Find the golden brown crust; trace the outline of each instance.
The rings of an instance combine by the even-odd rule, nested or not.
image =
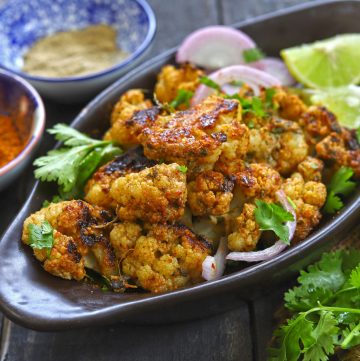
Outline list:
[[[307,107],[300,98],[296,94],[292,94],[284,88],[276,88],[276,91],[273,97],[273,102],[281,118],[294,121],[299,119],[304,112],[306,111]]]
[[[137,147],[129,150],[125,153],[116,157],[116,158],[98,169],[86,184],[84,200],[91,204],[111,209],[115,209],[117,204],[110,194],[110,189],[113,181],[120,177],[130,173],[136,173],[144,169],[155,165],[155,162],[149,160],[144,156],[141,148]]]
[[[130,90],[123,94],[119,100],[115,105],[111,115],[111,122],[112,126],[106,134],[104,138],[107,140],[113,140],[127,148],[139,144],[137,137],[143,128],[155,120],[159,112],[158,108],[152,107],[152,103],[150,100],[146,100],[144,94],[141,90],[133,89],[135,90]]]
[[[320,222],[321,216],[320,208],[325,204],[327,194],[325,185],[321,182],[309,181],[305,182],[304,179],[300,173],[294,173],[290,178],[286,179],[283,185],[283,188],[287,196],[289,196],[296,206],[297,226],[295,233],[294,240],[295,242],[303,240],[317,225]]]
[[[343,166],[349,167],[353,169],[356,177],[359,178],[360,176],[360,147],[356,141],[351,143],[344,141],[343,137],[337,133],[330,133],[329,135],[316,145],[316,151],[318,156],[322,159],[334,162],[336,168]]]
[[[202,263],[211,250],[209,244],[202,238],[196,235],[189,229],[183,225],[177,224],[172,226],[163,224],[165,225],[153,225],[149,227],[147,235],[141,236],[136,240],[133,250],[129,251],[122,262],[122,270],[124,274],[130,277],[145,289],[157,293],[178,289],[201,281]]]
[[[261,234],[260,228],[256,222],[255,217],[254,211],[256,207],[254,204],[246,203],[243,208],[241,214],[235,219],[235,223],[233,231],[228,237],[228,248],[232,251],[242,252],[246,252],[254,250],[260,238]]]
[[[199,78],[204,74],[201,70],[196,68],[190,64],[186,63],[179,68],[177,68],[171,65],[167,65],[162,68],[158,76],[157,82],[155,86],[155,93],[158,100],[162,103],[169,103],[175,99],[180,89],[194,92],[199,84]]]
[[[148,158],[160,161],[175,162],[182,165],[186,165],[190,171],[199,172],[203,170],[211,170],[222,152],[224,143],[228,141],[228,134],[233,142],[236,132],[238,135],[238,143],[244,139],[245,126],[238,124],[239,114],[239,103],[235,100],[224,99],[213,95],[200,104],[186,111],[180,111],[159,120],[156,125],[146,129],[140,136],[141,143],[144,147],[144,153]],[[236,154],[241,154],[242,150],[241,145],[237,144],[239,151],[235,151]],[[230,123],[232,127],[228,126]]]
[[[266,164],[256,163],[245,165],[244,169],[237,173],[236,174],[236,182],[246,197],[251,198],[261,198],[270,200],[275,198],[275,192],[280,189],[282,184],[282,180],[280,174],[275,170],[271,167]]]
[[[234,182],[220,173],[213,171],[207,171],[197,175],[194,181],[188,183],[188,203],[193,215],[197,216],[204,215],[219,215],[227,213],[229,211],[230,203],[233,197],[232,191],[234,186]]]
[[[33,224],[40,226],[44,221],[48,221],[52,226],[57,237],[63,236],[66,238],[60,238],[59,247],[55,247],[54,253],[66,254],[61,250],[64,245],[64,239],[69,244],[75,244],[74,252],[85,258],[82,262],[86,262],[86,256],[91,253],[95,258],[98,266],[102,274],[106,276],[117,275],[118,269],[114,253],[110,245],[104,228],[98,228],[111,220],[111,215],[103,209],[92,206],[80,200],[76,200],[57,203],[53,203],[28,217],[24,223],[22,239],[24,243],[29,244],[28,225]],[[61,262],[56,264],[52,261],[51,265],[53,274],[55,274],[55,266],[60,267],[58,273],[60,275],[65,273],[64,267]],[[68,260],[64,258],[64,262]]]
[[[134,221],[139,220],[156,223],[177,220],[181,218],[184,212],[187,194],[186,185],[186,175],[182,172],[177,164],[160,164],[143,170],[138,173],[132,173],[118,179],[113,182],[110,193],[113,198],[118,203],[117,212],[119,219],[127,221]]]

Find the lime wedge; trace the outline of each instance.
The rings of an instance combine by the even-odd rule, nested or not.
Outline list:
[[[324,90],[316,90],[311,97],[311,102],[314,104],[324,105],[337,116],[337,118],[340,124],[349,128],[360,128],[360,86],[350,85],[346,87],[341,87]]]
[[[300,82],[309,87],[316,88],[323,88],[345,86],[351,84],[358,84],[360,81],[360,34],[343,34],[332,38],[282,50],[281,55],[285,62],[291,74]]]

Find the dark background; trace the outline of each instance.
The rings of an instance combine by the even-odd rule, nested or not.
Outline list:
[[[83,329],[58,333],[41,333],[25,329],[10,322],[0,314],[0,361],[80,361],[91,360],[102,361],[183,360],[238,360],[245,361],[266,359],[266,344],[270,338],[274,312],[281,303],[282,290],[278,290],[272,294],[267,294],[260,300],[250,303],[243,302],[242,306],[234,311],[206,319],[170,325],[156,326],[141,326],[119,325],[101,328]],[[146,60],[180,43],[185,36],[195,29],[212,24],[231,24],[280,9],[309,1],[299,0],[148,0],[156,14],[158,26],[155,40]],[[24,201],[33,184],[32,169],[28,169],[11,187],[0,193],[0,234],[4,231]],[[71,106],[46,101],[47,119],[47,127],[59,122],[70,122],[85,104],[80,104]],[[40,154],[52,146],[53,142],[49,136],[45,136],[39,151]]]

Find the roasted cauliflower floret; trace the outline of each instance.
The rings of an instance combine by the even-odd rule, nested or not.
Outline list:
[[[178,289],[201,281],[202,263],[207,255],[211,253],[211,248],[207,242],[202,238],[194,234],[191,230],[181,224],[169,225],[151,225],[147,235],[139,236],[132,250],[127,253],[121,264],[124,275],[128,276],[137,282],[139,286],[147,290],[157,293]]]
[[[322,106],[311,106],[305,113],[304,112],[299,120],[299,125],[303,128],[306,134],[306,140],[310,145],[314,145],[320,141],[331,133],[335,132],[340,134],[343,130],[337,121],[335,115],[326,108]]]
[[[299,241],[304,239],[320,221],[321,217],[320,209],[325,203],[327,194],[325,185],[321,182],[309,181],[305,182],[304,179],[300,173],[294,173],[290,178],[286,179],[283,185],[284,192],[294,203],[296,207],[295,209],[297,218],[297,225],[294,238],[294,241]]]
[[[275,198],[275,192],[279,190],[281,186],[282,182],[280,174],[275,170],[266,164],[255,163],[245,166],[244,169],[236,174],[236,183],[240,188],[245,196],[249,198],[261,198],[270,200]]]
[[[322,177],[322,173],[324,166],[323,162],[320,160],[316,158],[308,156],[304,161],[299,164],[297,168],[299,173],[302,175],[305,181],[313,181],[317,182],[321,181]]]
[[[278,148],[280,147],[278,137],[277,135],[269,131],[268,127],[266,126],[256,129],[250,129],[249,133],[250,137],[249,146],[247,156],[247,160],[251,162],[258,163],[266,163],[272,166],[276,166],[276,161],[274,160],[273,155]]]
[[[145,100],[144,93],[140,90],[130,90],[124,94],[116,104],[111,115],[111,127],[105,135],[105,140],[114,140],[126,148],[139,144],[138,140],[138,136],[144,128],[155,121],[159,113],[159,109],[152,106],[152,102],[149,100]]]
[[[208,171],[200,174],[192,182],[188,183],[188,203],[193,215],[197,216],[204,215],[219,215],[227,213],[229,211],[230,203],[233,197],[232,191],[234,186],[234,182],[220,173],[213,171]]]
[[[59,232],[55,231],[53,235],[54,239],[53,247],[48,254],[48,249],[34,249],[34,255],[43,265],[44,269],[52,275],[66,279],[82,280],[85,276],[85,264],[84,259],[78,251],[73,239],[64,235]]]
[[[124,222],[122,223],[116,224],[113,228],[110,233],[110,241],[115,251],[117,259],[120,261],[125,258],[128,252],[134,249],[137,240],[142,234],[142,230],[141,226],[135,223],[131,222]]]
[[[156,162],[148,160],[144,155],[141,148],[137,147],[129,150],[125,153],[116,157],[115,159],[109,162],[100,168],[94,174],[89,180],[86,185],[84,199],[91,204],[111,209],[115,209],[117,204],[110,194],[110,189],[114,180],[129,173],[136,173],[148,167],[154,166]]]
[[[286,89],[282,88],[276,88],[273,98],[273,103],[278,112],[278,113],[281,118],[294,121],[299,119],[300,117],[307,109],[306,105],[303,102],[298,95],[289,93]]]
[[[177,164],[160,164],[150,168],[145,169],[137,173],[132,173],[118,179],[113,182],[110,192],[111,197],[118,203],[117,212],[119,219],[127,221],[133,221],[140,220],[148,222],[155,223],[178,220],[183,215],[187,196],[186,183],[186,176],[181,170]]]
[[[273,117],[269,125],[269,131],[278,135],[279,148],[272,154],[276,162],[276,166],[275,167],[281,175],[286,176],[290,175],[294,171],[296,170],[297,165],[305,159],[308,154],[308,146],[306,142],[304,133],[297,123],[285,120],[275,117]]]
[[[186,165],[191,172],[200,172],[206,170],[212,170],[216,162],[223,152],[224,159],[228,160],[234,157],[238,157],[245,153],[248,143],[248,131],[246,125],[240,124],[241,116],[238,100],[226,99],[216,96],[211,96],[200,104],[185,111],[179,111],[167,116],[162,117],[158,120],[156,125],[144,130],[140,137],[142,145],[144,146],[144,153],[148,158],[156,160],[164,160],[167,162],[175,162],[182,165]]]
[[[199,78],[203,75],[203,71],[189,64],[185,64],[178,68],[171,65],[167,65],[162,68],[160,73],[159,73],[157,82],[155,86],[155,93],[158,100],[162,103],[169,103],[175,99],[180,89],[194,92],[199,84]]]
[[[44,221],[48,221],[54,229],[55,241],[54,248],[49,255],[54,254],[54,258],[62,254],[61,259],[69,265],[70,258],[80,266],[84,263],[86,267],[94,268],[102,273],[104,276],[109,277],[118,275],[118,269],[114,253],[111,247],[103,226],[112,219],[110,214],[101,208],[91,206],[85,202],[76,200],[57,203],[53,203],[28,217],[24,223],[22,239],[24,243],[29,244],[29,224],[34,224],[40,226]],[[70,276],[70,275],[78,277],[81,273],[66,272],[63,261],[55,262],[50,257],[48,265],[51,269],[53,274]],[[96,265],[91,264],[93,258],[96,262]],[[73,258],[70,257],[69,252],[73,254]],[[67,251],[63,250],[66,246]]]
[[[231,251],[235,251],[244,252],[251,251],[255,249],[259,240],[261,236],[261,232],[259,227],[257,223],[256,223],[254,211],[255,209],[255,205],[249,203],[245,203],[241,214],[235,219],[234,232],[228,236],[228,247]]]
[[[332,161],[335,163],[335,167],[338,168],[342,166],[346,166],[352,168],[356,177],[359,178],[360,176],[360,147],[356,140],[346,142],[338,133],[332,133],[329,135],[316,145],[316,151],[318,156],[322,159]]]

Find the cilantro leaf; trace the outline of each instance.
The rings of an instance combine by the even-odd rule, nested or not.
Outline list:
[[[50,201],[49,200],[45,200],[42,205],[42,208],[46,208],[47,207],[52,203],[57,203],[63,200],[59,195],[55,195],[55,197],[54,195]]]
[[[350,275],[350,284],[354,287],[358,289],[360,289],[360,264],[355,268],[353,269]]]
[[[260,227],[261,230],[267,230],[274,231],[275,233],[284,243],[289,244],[289,230],[286,224],[287,221],[294,221],[293,215],[280,206],[274,203],[267,203],[263,201],[259,200],[255,200],[256,208],[254,212],[256,221]]]
[[[320,318],[316,325],[316,327],[312,329],[311,335],[314,340],[313,344],[306,349],[304,353],[303,361],[315,361],[313,360],[328,361],[328,356],[334,354],[335,344],[336,344],[338,332],[337,321],[335,317],[332,312],[324,311],[320,313]]]
[[[243,52],[243,57],[245,62],[248,63],[254,62],[258,60],[262,59],[266,56],[265,55],[261,49],[257,48],[251,48],[249,49],[245,49]]]
[[[28,226],[29,238],[29,245],[34,249],[43,249],[45,248],[49,250],[53,247],[54,239],[53,233],[53,229],[49,222],[45,221],[39,226],[35,224],[29,224]]]
[[[212,88],[218,91],[221,91],[221,88],[219,84],[218,84],[214,81],[208,77],[206,76],[202,76],[199,80],[199,82],[207,86],[208,87]]]
[[[327,213],[332,214],[340,210],[344,205],[339,195],[345,196],[350,194],[356,187],[356,183],[350,180],[354,173],[352,169],[347,167],[341,167],[333,176],[327,188],[328,190],[328,195],[323,209]]]
[[[97,168],[116,155],[121,153],[121,149],[113,145],[111,141],[104,141],[93,139],[66,125],[62,124],[57,124],[48,132],[55,135],[56,139],[60,140],[64,142],[64,147],[49,151],[46,155],[39,158],[34,161],[35,168],[35,177],[40,180],[49,182],[54,181],[60,186],[59,193],[65,198],[78,196],[86,181]]]
[[[194,92],[183,89],[179,89],[176,97],[169,105],[173,108],[175,109],[179,107],[180,105],[185,104],[187,108],[188,107],[190,106],[190,101],[193,96]]]
[[[328,186],[328,189],[336,194],[348,195],[355,189],[356,185],[356,183],[350,180],[354,174],[353,170],[351,168],[345,167],[341,167],[333,176]]]
[[[270,350],[271,360],[316,361],[326,361],[335,352],[335,348],[339,346],[344,349],[360,345],[360,311],[359,307],[360,301],[360,251],[355,250],[326,253],[322,256],[321,260],[308,267],[306,271],[301,271],[298,281],[299,285],[288,291],[285,295],[285,305],[292,313],[292,318],[274,334],[275,338],[274,347]]]
[[[333,214],[342,209],[344,205],[342,201],[339,196],[335,195],[333,191],[330,191],[328,194],[325,204],[323,208],[325,212],[329,214]]]
[[[268,88],[266,89],[265,90],[265,106],[268,108],[273,108],[273,98],[276,92],[277,91],[273,88]]]
[[[188,168],[187,167],[183,165],[179,165],[177,168],[180,172],[185,173],[187,172]]]
[[[357,140],[360,145],[360,128],[357,128],[356,133]]]

